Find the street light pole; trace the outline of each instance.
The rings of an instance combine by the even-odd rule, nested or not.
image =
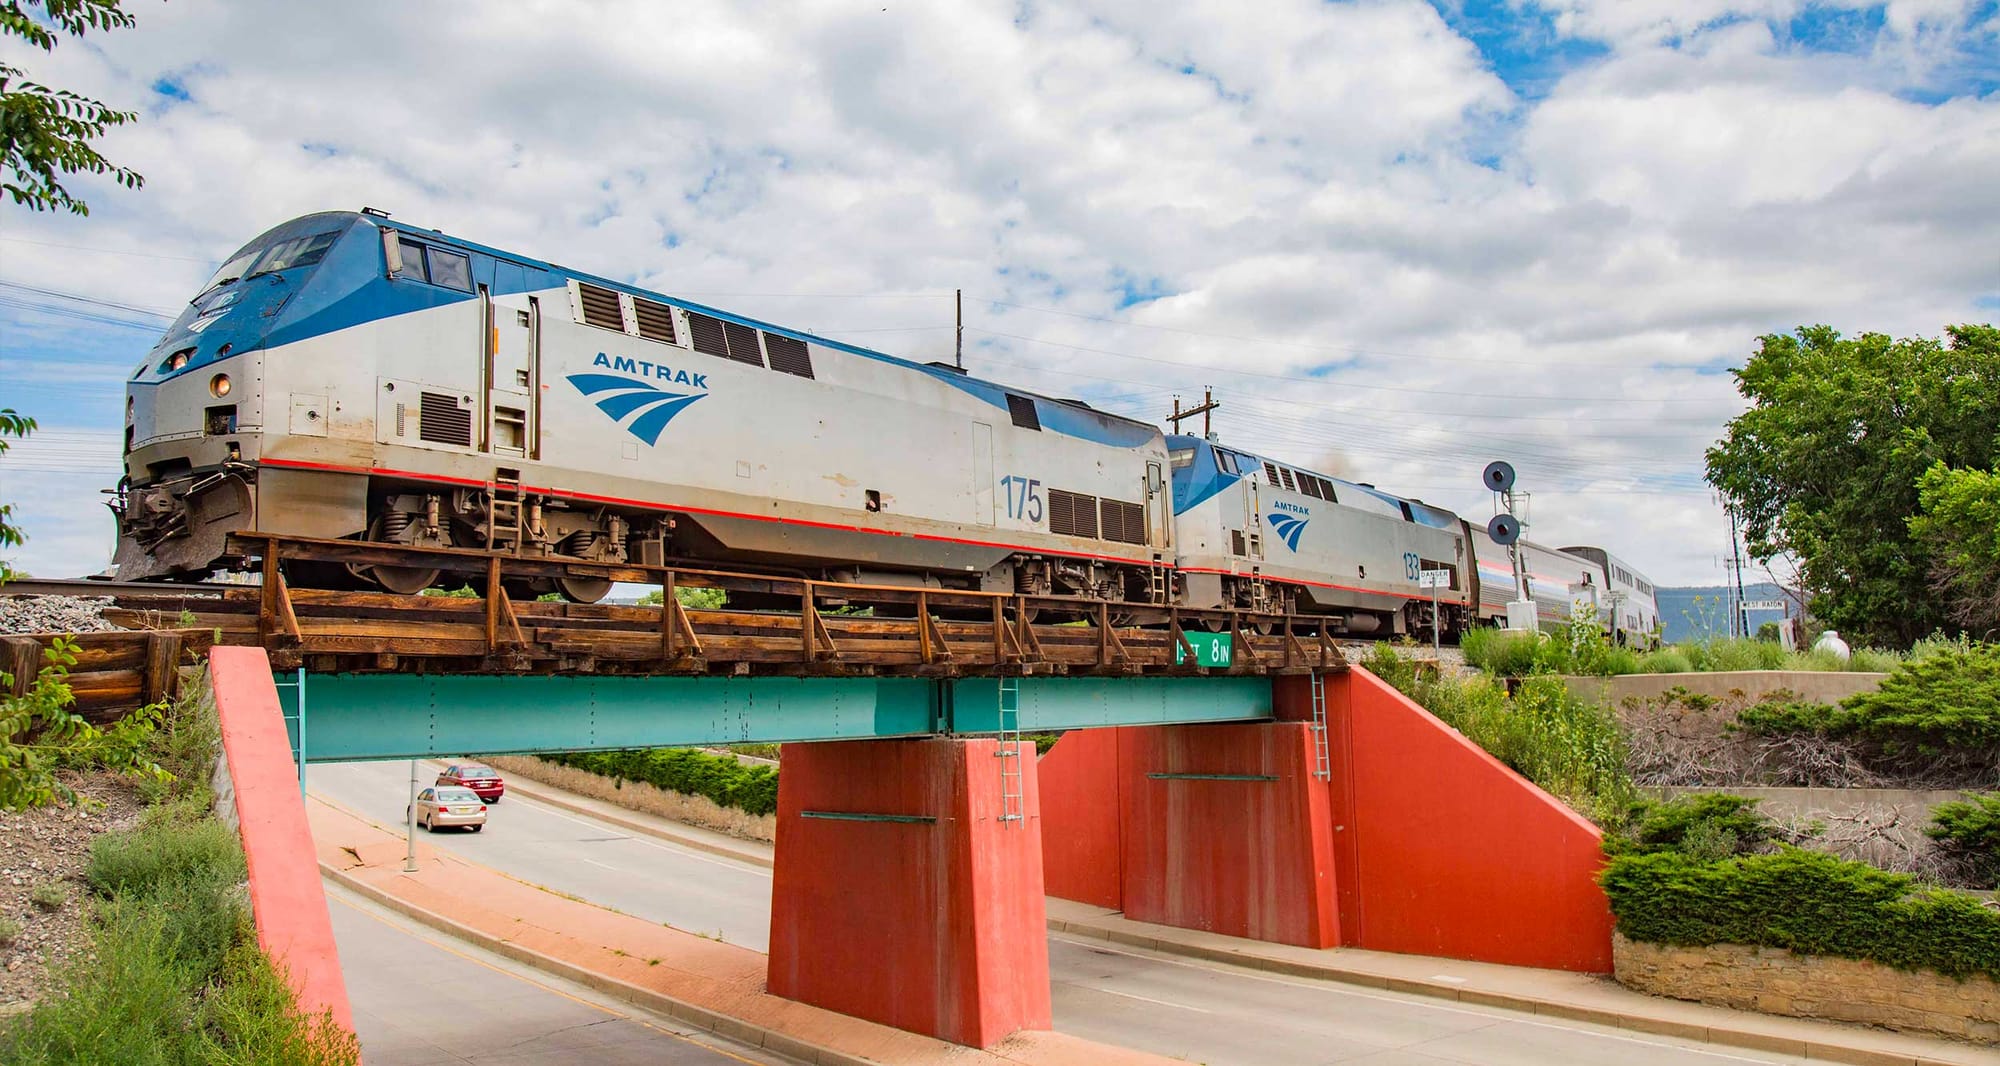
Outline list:
[[[415,837],[416,822],[415,805],[418,788],[418,762],[414,758],[409,761],[409,801],[406,810],[406,858],[403,871],[407,873],[417,873]]]

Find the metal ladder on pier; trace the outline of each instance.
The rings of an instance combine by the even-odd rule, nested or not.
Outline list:
[[[1330,780],[1330,757],[1327,730],[1328,726],[1325,688],[1322,674],[1315,669],[1309,674],[1311,695],[1311,729],[1313,736],[1316,760],[1315,778],[1322,781]]]
[[[998,742],[994,754],[1000,765],[1001,805],[1000,821],[1004,823],[1024,821],[1023,755],[1021,750],[1024,742],[1019,727],[1019,677],[1004,677],[999,680],[998,699]]]

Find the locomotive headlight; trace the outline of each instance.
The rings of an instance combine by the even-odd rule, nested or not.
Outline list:
[[[169,372],[176,371],[184,367],[188,363],[190,355],[189,350],[184,349],[175,352],[168,358],[162,370]]]
[[[212,395],[219,398],[226,397],[231,392],[232,384],[227,374],[216,374],[211,380],[210,386]]]

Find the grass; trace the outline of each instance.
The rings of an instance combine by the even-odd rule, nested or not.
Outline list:
[[[1675,673],[1759,670],[1887,672],[1904,659],[1926,653],[1924,643],[1908,655],[1875,648],[1856,648],[1845,663],[1827,652],[1787,651],[1776,643],[1745,638],[1716,637],[1670,645],[1644,652],[1610,645],[1598,634],[1523,634],[1482,627],[1466,633],[1460,643],[1468,663],[1495,676],[1522,677],[1538,674],[1575,674],[1610,676],[1638,673]]]
[[[1638,795],[1625,768],[1626,743],[1611,708],[1575,697],[1558,678],[1544,675],[1525,678],[1511,695],[1504,684],[1490,677],[1463,678],[1418,672],[1413,663],[1401,659],[1389,644],[1378,644],[1364,665],[1479,746],[1586,817],[1607,828],[1621,823]]]
[[[38,907],[44,910],[53,911],[61,909],[69,900],[69,887],[61,881],[52,881],[36,885],[29,893],[30,900]]]
[[[258,947],[242,885],[246,863],[234,832],[211,815],[207,772],[216,748],[212,708],[193,696],[172,711],[154,740],[153,758],[176,777],[146,788],[153,802],[133,829],[95,838],[85,876],[93,894],[85,916],[90,946],[56,972],[50,994],[0,1032],[0,1060],[14,1066],[69,1066],[73,1064],[339,1066],[359,1062],[359,1045],[327,1017],[301,1012],[285,979]]]

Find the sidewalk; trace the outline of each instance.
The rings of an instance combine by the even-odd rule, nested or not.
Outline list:
[[[737,1040],[822,1066],[948,1062],[979,1066],[1164,1066],[1171,1060],[1050,1032],[1020,1032],[990,1051],[976,1051],[764,993],[766,955],[643,920],[545,890],[417,843],[418,872],[404,874],[404,837],[314,796],[307,809],[322,873],[339,884],[425,924],[649,1010]]]
[[[1606,977],[1348,948],[1321,950],[1280,945],[1128,920],[1118,912],[1049,896],[1046,907],[1051,931],[1290,976],[1341,982],[1717,1044],[1869,1066],[2000,1066],[2000,1052],[1953,1041],[1835,1023],[1768,1015],[1650,996],[1629,990]],[[685,825],[534,782],[509,781],[509,792],[639,833],[766,867],[772,865],[771,846]]]

